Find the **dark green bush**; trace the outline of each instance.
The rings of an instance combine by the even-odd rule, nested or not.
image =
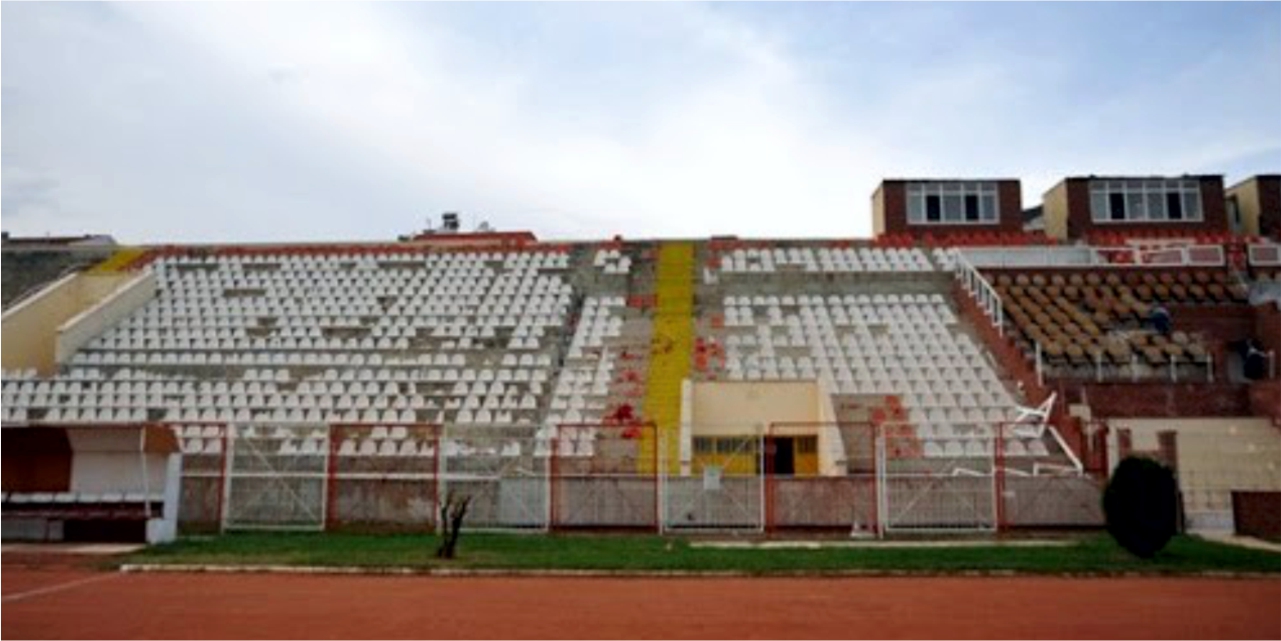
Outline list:
[[[1127,457],[1117,466],[1104,491],[1103,505],[1108,531],[1119,545],[1141,558],[1151,558],[1164,547],[1178,530],[1178,493],[1173,471],[1168,467],[1152,459],[1140,457]]]

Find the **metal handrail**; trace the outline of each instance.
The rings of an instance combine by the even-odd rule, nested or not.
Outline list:
[[[1001,336],[1004,336],[1004,318],[1003,305],[999,295],[993,287],[963,254],[959,252],[956,254],[955,275],[968,292],[976,301],[992,321]]]
[[[1269,243],[1261,243],[1248,245],[1247,254],[1248,264],[1252,266],[1281,266],[1281,245]]]
[[[1101,266],[1194,266],[1213,267],[1226,265],[1226,253],[1222,245],[1128,246],[1114,247],[1079,246],[1061,247],[988,247],[956,250],[958,263],[962,260],[972,266],[999,268],[1060,268],[1077,269]],[[1253,245],[1250,256],[1259,255],[1258,261],[1250,264],[1278,264],[1261,257],[1264,249],[1274,249],[1273,245]],[[1127,259],[1118,262],[1118,257]],[[1276,260],[1281,261],[1281,255]]]

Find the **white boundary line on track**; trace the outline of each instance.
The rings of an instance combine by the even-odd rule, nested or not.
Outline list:
[[[8,595],[0,596],[0,602],[5,603],[27,599],[28,598],[66,590],[84,585],[122,576],[120,572],[113,572],[111,573],[93,576],[35,589]]]

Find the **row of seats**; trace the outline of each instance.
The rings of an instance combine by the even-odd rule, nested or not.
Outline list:
[[[6,404],[12,407],[43,407],[57,405],[69,408],[90,407],[114,408],[119,407],[161,407],[175,405],[265,409],[272,408],[364,409],[371,408],[456,409],[440,399],[458,399],[457,407],[472,409],[478,408],[499,409],[537,409],[536,393],[541,393],[541,387],[513,386],[504,392],[501,382],[494,383],[488,392],[483,389],[484,383],[476,383],[470,390],[465,383],[459,382],[451,389],[416,389],[410,392],[387,394],[316,393],[238,394],[190,394],[182,395],[148,394],[101,394],[23,395],[19,393],[5,396]]]
[[[625,334],[629,318],[633,313],[621,296],[590,296],[585,299],[578,325],[570,341],[560,375],[549,404],[549,410],[544,425],[595,423],[602,421],[609,414],[614,399],[626,386],[615,381],[618,354],[629,349],[639,353],[648,339],[647,335]],[[632,384],[629,391],[632,396],[640,395],[639,388]]]
[[[73,356],[69,372],[30,389],[5,387],[8,419],[76,422],[163,420],[171,421],[400,422],[449,422],[535,425],[545,417],[575,302],[568,252],[452,252],[411,256],[169,256],[150,264],[160,288],[156,298]],[[588,347],[619,329],[616,323],[592,320],[578,326]],[[575,395],[563,404],[585,411],[583,400]]]
[[[144,397],[173,396],[187,403],[255,403],[245,399],[262,398],[257,403],[288,404],[291,396],[347,398],[383,396],[392,397],[412,392],[426,396],[504,394],[527,386],[537,394],[549,376],[545,370],[517,369],[452,369],[398,370],[393,374],[380,371],[378,378],[319,378],[300,380],[291,390],[288,376],[282,376],[274,381],[242,380],[221,380],[208,384],[193,379],[133,380],[120,376],[114,379],[34,381],[5,381],[3,389],[5,403],[32,404],[73,401],[80,396],[95,396],[106,402],[122,397]]]
[[[787,248],[737,248],[721,254],[718,268],[725,273],[772,273],[782,271],[825,272],[831,273],[878,272],[908,272],[931,271],[935,268],[924,253],[916,249],[834,248],[791,247]]]
[[[66,505],[73,504],[115,504],[157,502],[162,502],[165,497],[161,494],[150,494],[138,492],[3,492],[2,501],[7,505],[60,504]]]
[[[446,439],[441,442],[439,454],[447,458],[485,456],[512,458],[524,456],[548,457],[555,448],[557,456],[570,457],[592,457],[596,450],[596,436],[587,434],[558,439],[509,440],[487,447],[477,447],[464,441]],[[438,455],[435,441],[420,441],[413,439],[363,439],[351,438],[339,441],[335,454],[341,458],[432,458]],[[277,442],[255,441],[251,449],[257,455],[292,457],[323,457],[329,455],[328,442],[320,437],[297,440],[288,439]],[[184,455],[201,456],[223,456],[225,451],[223,438],[183,438],[179,445]]]
[[[632,261],[631,257],[625,254],[620,249],[604,249],[596,252],[593,259],[593,266],[600,268],[603,273],[624,275],[630,273]]]
[[[754,315],[739,314],[739,323],[726,323],[719,341],[724,345],[724,374],[731,380],[750,380],[824,378],[842,394],[916,393],[913,383],[920,383],[920,389],[947,392],[938,396],[913,396],[910,404],[922,407],[946,407],[1006,410],[1016,405],[970,338],[950,328],[956,318],[940,297],[880,297],[878,306],[867,307],[876,312],[867,316],[845,313],[845,299],[833,297],[834,307],[828,308],[828,297],[805,298],[806,307],[793,306],[785,312],[783,305],[771,308],[770,319],[756,319]],[[976,378],[958,384],[954,391],[947,382],[959,365]],[[725,304],[737,304],[741,298],[725,297]],[[779,350],[798,351],[796,355],[780,354]],[[783,335],[776,335],[775,329],[785,328]],[[996,391],[1000,396],[988,396],[988,391]],[[918,357],[903,359],[907,353]]]
[[[1191,270],[1155,272],[1146,270],[1141,272],[1070,274],[995,274],[995,289],[1001,298],[1004,312],[1030,354],[1039,346],[1045,362],[1051,365],[1094,366],[1094,376],[1102,366],[1126,367],[1132,377],[1137,374],[1130,365],[1140,363],[1149,369],[1144,374],[1163,374],[1163,368],[1180,363],[1207,365],[1210,361],[1210,350],[1199,337],[1180,331],[1166,336],[1145,325],[1154,305],[1169,303],[1235,304],[1242,292],[1235,286],[1223,286],[1231,281],[1225,271]]]

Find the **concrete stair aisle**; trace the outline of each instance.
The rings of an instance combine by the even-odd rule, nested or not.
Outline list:
[[[689,376],[693,344],[695,248],[693,242],[670,242],[659,246],[655,279],[655,303],[648,375],[643,413],[646,418],[654,422],[658,433],[646,432],[642,442],[642,466],[652,460],[659,440],[664,445],[661,454],[668,472],[679,470],[681,399],[683,381]]]
[[[119,249],[109,257],[89,270],[92,273],[116,273],[124,270],[131,264],[145,253],[145,249],[138,247],[125,247]]]

